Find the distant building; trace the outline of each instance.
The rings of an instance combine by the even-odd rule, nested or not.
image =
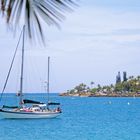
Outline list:
[[[127,81],[127,73],[125,72],[123,72],[123,81]]]
[[[118,74],[116,77],[116,84],[121,82],[121,76],[119,71]]]

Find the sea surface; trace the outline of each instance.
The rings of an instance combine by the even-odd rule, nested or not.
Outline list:
[[[0,117],[0,140],[140,140],[140,98],[114,98],[108,97],[104,98],[100,97],[95,98],[91,97],[61,97],[56,94],[51,94],[50,99],[53,101],[60,102],[63,111],[62,115],[57,118],[51,119],[4,119]],[[8,105],[16,104],[18,101],[18,97],[15,96],[15,94],[6,94],[3,101]],[[27,94],[24,98],[40,100],[45,102],[48,99],[42,94]]]

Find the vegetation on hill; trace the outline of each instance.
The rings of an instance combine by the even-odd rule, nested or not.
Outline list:
[[[140,76],[135,77],[133,76],[129,76],[129,78],[124,77],[123,81],[116,79],[116,83],[114,84],[103,86],[102,87],[99,83],[96,88],[95,86],[94,88],[94,82],[92,82],[91,81],[90,86],[85,85],[87,84],[82,83],[74,87],[73,89],[69,90],[65,93],[60,94],[60,95],[69,96],[112,96],[110,97],[115,96],[140,96]]]

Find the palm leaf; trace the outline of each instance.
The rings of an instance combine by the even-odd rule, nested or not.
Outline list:
[[[72,11],[73,6],[77,5],[73,1],[75,0],[0,0],[1,6],[1,10],[3,14],[6,18],[7,19],[7,23],[14,26],[16,29],[17,24],[22,20],[23,24],[25,24],[29,38],[31,38],[31,39],[35,37],[34,33],[37,32],[38,32],[41,39],[44,40],[43,29],[42,25],[42,21],[43,21],[47,24],[45,25],[54,25],[58,27],[59,27],[59,23],[64,19],[64,13],[67,11]]]

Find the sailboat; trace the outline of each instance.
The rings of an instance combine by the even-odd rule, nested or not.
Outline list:
[[[11,106],[3,105],[0,110],[0,115],[4,118],[24,119],[29,118],[53,118],[58,117],[61,113],[62,112],[60,108],[60,103],[56,103],[52,102],[49,101],[49,65],[50,57],[48,57],[48,79],[47,86],[48,98],[47,103],[45,103],[37,101],[26,99],[23,98],[23,85],[24,67],[24,41],[25,27],[24,25],[20,38],[23,36],[22,53],[21,58],[22,58],[21,62],[21,66],[20,83],[20,89],[18,93],[19,101],[19,105],[17,106]],[[4,92],[5,88],[7,84],[10,73],[14,60],[16,54],[17,48],[16,49],[8,74],[0,99],[0,101],[2,100],[2,96]],[[56,106],[55,108],[49,107],[52,105]],[[20,39],[18,40],[20,41]]]

